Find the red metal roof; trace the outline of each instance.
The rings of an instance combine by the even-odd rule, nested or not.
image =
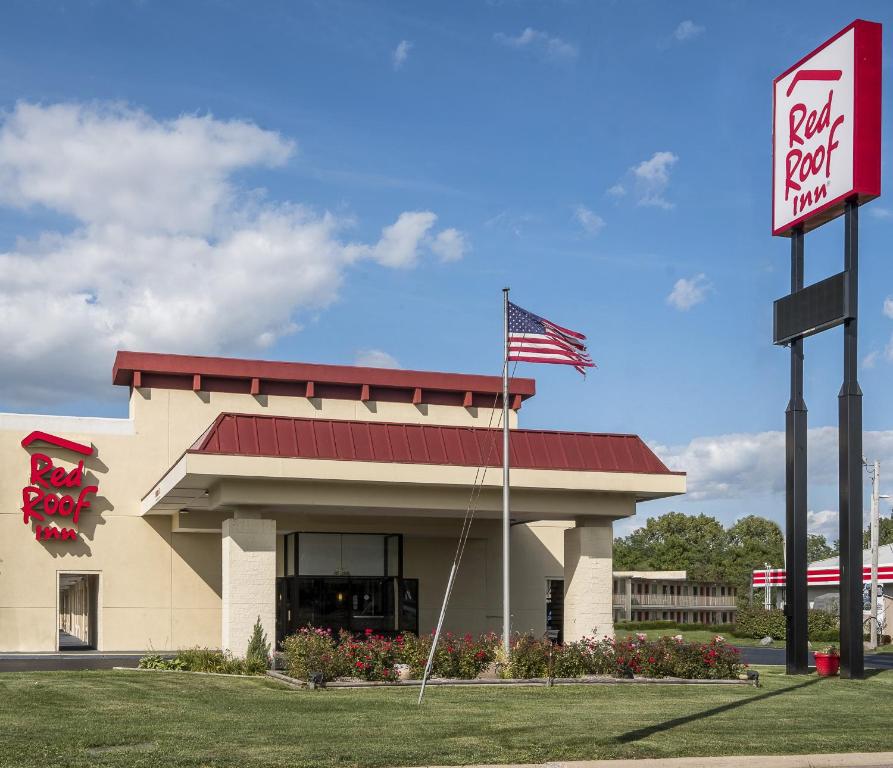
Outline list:
[[[467,466],[502,466],[502,431],[497,429],[248,415],[226,413],[220,415],[189,451],[193,453],[316,459]],[[685,474],[671,472],[637,435],[627,435],[512,429],[509,460],[514,468],[666,474]]]
[[[502,380],[500,376],[491,376],[288,362],[264,361],[167,354],[118,351],[113,370],[113,384],[127,386],[204,391],[217,391],[255,395],[276,395],[462,406],[469,407],[493,407],[494,402],[501,406]],[[513,378],[510,383],[511,407],[518,410],[522,400],[535,395],[535,380],[527,378]]]

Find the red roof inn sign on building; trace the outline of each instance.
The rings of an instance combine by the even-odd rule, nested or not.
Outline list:
[[[84,485],[83,458],[71,469],[54,465],[52,458],[42,452],[31,453],[29,484],[22,489],[22,508],[24,525],[29,525],[32,520],[36,522],[35,535],[36,540],[75,540],[79,537],[75,529],[50,525],[47,516],[56,516],[69,519],[74,526],[78,523],[81,511],[92,506],[89,497],[98,491],[98,485]],[[26,448],[35,442],[44,442],[84,456],[92,455],[93,447],[35,430],[22,440],[22,446]]]
[[[793,227],[800,224],[808,231],[843,213],[845,200],[857,194],[860,204],[880,195],[881,25],[872,22],[856,21],[774,80],[773,198],[773,235],[789,235]]]

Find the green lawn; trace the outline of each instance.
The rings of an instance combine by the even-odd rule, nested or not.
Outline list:
[[[680,633],[687,642],[709,642],[717,633],[705,630],[650,629],[646,630],[618,630],[617,637],[636,634],[640,632],[646,634],[650,640],[656,639],[665,636],[672,636]],[[760,646],[760,639],[742,638],[727,634],[722,634],[727,643],[736,646]],[[893,653],[893,645],[886,645],[877,647],[876,653]],[[785,640],[775,640],[767,647],[776,648],[785,648]],[[821,650],[830,644],[826,642],[812,642],[813,650]],[[872,652],[866,650],[866,654]]]
[[[676,687],[616,686],[429,688],[423,708],[416,708],[416,689],[390,689],[303,691],[286,688],[268,679],[239,679],[169,673],[101,672],[0,673],[0,766],[34,766],[164,766],[389,766],[486,762],[542,762],[546,760],[723,754],[794,753],[892,750],[893,746],[887,703],[893,699],[893,672],[876,673],[862,682],[810,677],[788,678],[776,671],[763,671],[764,687]]]
[[[643,633],[647,635],[649,639],[655,639],[666,636],[674,636],[680,633],[687,642],[709,642],[718,633],[705,630],[657,629],[650,629],[646,630],[617,630],[617,636],[621,637]],[[760,639],[741,638],[721,633],[728,644],[739,646],[760,646]],[[768,647],[785,648],[784,640],[775,641]]]

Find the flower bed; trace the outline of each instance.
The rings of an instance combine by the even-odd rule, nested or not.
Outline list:
[[[618,640],[586,638],[579,642],[555,645],[548,640],[521,634],[513,636],[509,656],[505,657],[499,637],[492,633],[477,637],[444,633],[434,657],[432,676],[436,678],[467,680],[478,678],[489,668],[494,670],[494,675],[505,679],[578,678],[586,676],[668,678],[703,680],[736,679],[744,670],[738,650],[718,636],[708,643],[686,643],[679,637],[664,637],[650,642],[644,634],[632,635]],[[431,636],[419,637],[409,634],[388,638],[369,632],[360,637],[344,631],[337,638],[328,630],[308,627],[289,637],[282,643],[285,665],[291,677],[303,680],[331,681],[343,678],[387,682],[397,679],[396,665],[408,666],[410,680],[422,677],[432,641]]]

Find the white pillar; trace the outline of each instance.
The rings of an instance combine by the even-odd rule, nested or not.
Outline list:
[[[258,513],[235,512],[234,518],[224,520],[222,526],[222,648],[230,650],[235,656],[244,656],[256,620],[259,616],[271,645],[275,638],[276,524],[274,520],[261,520]]]
[[[586,636],[600,638],[605,635],[613,636],[612,595],[612,523],[610,519],[586,518],[577,521],[576,527],[564,530],[564,578],[565,594],[563,638],[565,642],[575,642]]]

